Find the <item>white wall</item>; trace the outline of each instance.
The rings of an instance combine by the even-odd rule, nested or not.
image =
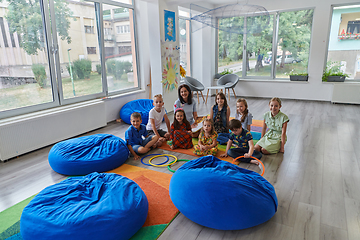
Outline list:
[[[314,8],[313,30],[310,47],[309,64],[308,73],[309,71],[309,78],[308,82],[295,82],[275,80],[270,79],[266,80],[243,80],[239,82],[236,88],[236,92],[238,96],[249,97],[272,97],[277,96],[282,98],[330,101],[332,95],[333,87],[333,83],[323,83],[321,78],[326,58],[331,17],[331,5],[347,4],[352,3],[357,4],[360,2],[353,0],[339,0],[335,1],[323,0],[319,0],[315,1],[311,0],[295,1],[274,0],[270,1],[266,0],[253,0],[250,4],[264,6],[268,11],[277,10],[292,10],[308,8]],[[206,27],[199,31],[192,33],[192,56],[193,76],[202,79],[204,85],[208,86],[212,84],[212,77],[216,72],[215,66],[216,56],[214,52],[212,52],[215,47],[215,35],[212,31],[206,30],[211,28]],[[204,6],[198,0],[196,4]]]

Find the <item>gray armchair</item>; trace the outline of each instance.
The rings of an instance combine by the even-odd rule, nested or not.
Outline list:
[[[189,87],[190,87],[191,91],[196,91],[198,99],[198,104],[199,102],[199,91],[205,103],[204,95],[203,97],[202,91],[206,89],[205,88],[203,84],[201,82],[194,78],[187,76],[186,75],[185,82]]]
[[[225,96],[226,94],[226,89],[228,92],[228,97],[230,102],[230,88],[231,88],[234,94],[234,95],[236,99],[236,94],[234,90],[234,88],[238,82],[239,80],[239,79],[238,75],[234,74],[226,74],[218,79],[217,85],[225,87]]]

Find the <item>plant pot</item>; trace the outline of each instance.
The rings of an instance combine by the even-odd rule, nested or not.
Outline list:
[[[307,76],[295,75],[290,75],[290,81],[308,81],[308,74]]]
[[[328,78],[327,82],[344,82],[345,80],[345,76],[328,76]]]

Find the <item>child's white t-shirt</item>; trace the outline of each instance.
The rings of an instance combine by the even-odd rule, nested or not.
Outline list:
[[[242,123],[242,128],[247,129],[247,126],[252,124],[253,115],[249,112],[248,113],[246,117],[245,116],[244,122],[240,122]],[[240,113],[236,112],[235,117],[235,119],[237,119],[241,121],[242,115]]]
[[[160,129],[160,126],[162,122],[164,115],[166,114],[165,109],[166,108],[162,107],[160,112],[156,112],[155,107],[151,109],[149,113],[149,119],[147,124],[146,127],[147,130],[153,130],[152,127],[150,120],[150,119],[154,119],[155,123],[155,126],[157,130]]]

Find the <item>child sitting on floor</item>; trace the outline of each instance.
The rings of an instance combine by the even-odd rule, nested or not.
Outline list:
[[[256,150],[264,154],[274,154],[279,152],[284,153],[284,146],[287,140],[286,132],[289,119],[287,115],[280,111],[281,105],[282,107],[280,98],[275,97],[270,100],[269,105],[270,111],[264,114],[264,119],[262,131],[261,138],[255,146]],[[269,129],[266,133],[267,127]]]
[[[150,135],[154,135],[158,136],[159,139],[157,145],[158,147],[161,146],[164,141],[169,140],[170,140],[170,122],[168,118],[164,107],[163,106],[164,104],[163,99],[161,94],[158,94],[154,96],[153,101],[154,108],[151,109],[149,113],[149,120],[146,127],[147,131]],[[163,120],[164,119],[167,126],[167,128],[168,132],[165,131],[159,128]]]
[[[240,121],[236,119],[232,119],[229,124],[229,127],[231,131],[229,139],[227,145],[225,153],[219,157],[227,157],[228,155],[233,158],[236,158],[240,156],[245,156],[240,161],[242,162],[251,163],[259,165],[259,163],[257,160],[250,158],[252,156],[258,159],[262,158],[262,154],[254,149],[254,145],[253,140],[251,133],[247,130],[242,128],[242,125]],[[231,148],[234,142],[236,148]]]
[[[193,147],[192,140],[192,135],[191,126],[189,122],[187,121],[185,113],[183,109],[181,108],[177,108],[174,114],[174,121],[172,125],[171,126],[170,139],[171,139],[168,143],[171,149],[181,148],[186,149],[192,148]]]
[[[134,160],[137,160],[141,157],[137,154],[144,154],[148,152],[152,149],[157,147],[158,136],[154,135],[152,136],[148,136],[148,132],[146,130],[146,126],[140,123],[142,123],[141,114],[137,112],[135,112],[131,114],[131,123],[132,125],[126,130],[125,135],[125,141],[127,142],[127,146],[129,149],[134,158]],[[145,139],[141,138],[145,136]]]
[[[243,98],[241,98],[237,100],[236,107],[237,110],[235,115],[235,119],[237,119],[241,121],[243,130],[244,129],[247,129],[249,132],[252,122],[253,115],[249,112],[248,107],[247,101]]]
[[[203,122],[203,127],[200,132],[198,141],[198,145],[194,146],[194,154],[201,156],[210,155],[216,155],[217,151],[218,151],[217,146],[217,136],[218,136],[214,128],[213,122],[212,119],[205,119]]]

